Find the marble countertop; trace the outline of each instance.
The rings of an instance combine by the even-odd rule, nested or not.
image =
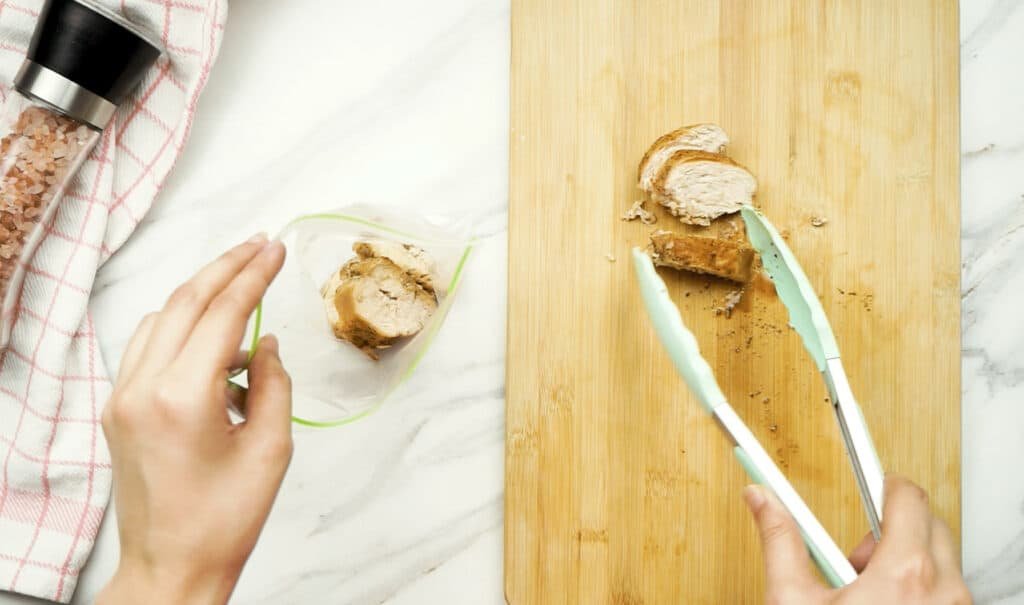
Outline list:
[[[242,604],[310,603],[487,605],[501,603],[506,223],[508,165],[509,11],[508,0],[391,3],[247,0],[233,3],[221,56],[201,101],[191,140],[160,200],[123,251],[101,270],[92,303],[104,355],[113,368],[138,318],[160,305],[172,288],[219,251],[261,229],[274,229],[294,214],[357,202],[483,218],[489,236],[477,250],[455,313],[410,387],[418,395],[397,399],[357,431],[298,430],[294,460],[268,524],[231,602]],[[962,15],[963,548],[965,571],[979,604],[1024,603],[1024,485],[1018,465],[1024,457],[1024,365],[1018,315],[1024,291],[1024,218],[1024,83],[1015,65],[1024,52],[1024,5],[1005,0],[963,2]],[[117,564],[116,526],[109,514],[73,602],[89,603]],[[36,602],[4,594],[0,605]]]
[[[999,0],[961,1],[961,75],[962,349],[962,518],[964,570],[977,603],[1006,605],[1024,603],[1024,477],[1019,468],[1024,455],[1024,336],[1021,328],[1020,312],[1024,297],[1024,229],[1024,129],[1024,80],[1018,77],[1017,58],[1024,55],[1024,3]]]

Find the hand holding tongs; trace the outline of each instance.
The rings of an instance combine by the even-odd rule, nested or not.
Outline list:
[[[812,557],[832,586],[847,585],[858,577],[848,560],[754,436],[728,403],[717,383],[709,366],[700,354],[695,338],[686,328],[650,258],[637,248],[633,250],[633,259],[644,302],[660,339],[686,383],[735,444],[734,453],[753,480],[770,488],[794,517]],[[767,219],[748,205],[741,210],[751,244],[760,254],[765,268],[773,280],[780,299],[789,311],[791,323],[823,374],[873,533],[879,540],[882,515],[884,474],[859,407],[854,399],[844,372],[835,338],[820,303],[800,266],[784,241]]]

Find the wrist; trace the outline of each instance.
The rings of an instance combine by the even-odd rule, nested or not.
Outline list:
[[[202,570],[190,572],[137,565],[122,562],[111,579],[98,596],[95,605],[110,605],[135,604],[143,601],[151,605],[222,605],[228,602],[238,575],[220,574]]]

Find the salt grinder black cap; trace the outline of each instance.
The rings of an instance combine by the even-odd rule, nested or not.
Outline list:
[[[45,0],[23,65],[15,79],[15,85],[18,90],[98,129],[104,128],[118,106],[141,80],[161,53],[159,42],[130,22],[113,12],[84,0]]]

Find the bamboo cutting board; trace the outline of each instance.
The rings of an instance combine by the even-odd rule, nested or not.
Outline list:
[[[819,293],[833,324],[852,383],[887,469],[908,474],[930,491],[935,508],[959,535],[959,319],[958,32],[956,0],[875,1],[513,0],[505,556],[505,587],[509,603],[647,604],[759,602],[763,587],[759,544],[739,494],[747,481],[722,436],[674,373],[644,314],[628,260],[630,246],[645,245],[652,228],[686,230],[661,211],[655,228],[618,218],[640,194],[635,185],[637,163],[654,138],[684,124],[711,121],[723,126],[732,139],[727,152],[759,177],[758,203],[787,237]],[[731,317],[714,314],[730,286],[712,280],[663,271],[684,319],[694,331],[727,396],[843,548],[851,549],[868,529],[822,382],[770,287],[751,287]],[[811,226],[812,216],[829,220],[823,227]]]

